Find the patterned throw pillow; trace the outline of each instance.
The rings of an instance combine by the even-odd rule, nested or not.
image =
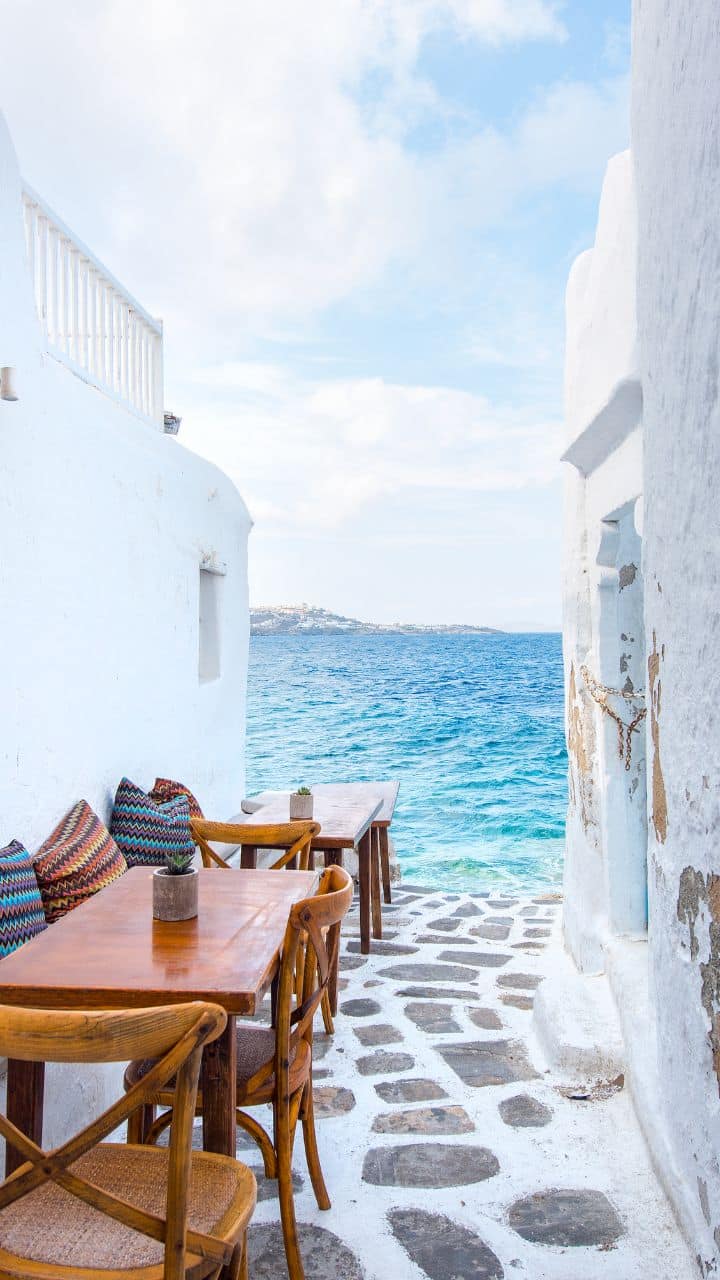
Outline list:
[[[13,840],[0,851],[0,957],[4,957],[47,928],[44,911],[35,873],[29,853],[18,841]]]
[[[127,868],[125,860],[105,826],[85,801],[79,801],[59,824],[37,852],[33,862],[47,921],[51,923],[79,905],[125,872]]]
[[[153,787],[149,794],[152,799],[159,803],[166,803],[181,795],[186,796],[188,800],[190,817],[204,818],[203,812],[195,796],[184,784],[166,778],[157,778]]]
[[[186,795],[180,795],[165,803],[159,803],[128,779],[124,777],[118,786],[111,823],[111,833],[129,865],[160,866],[164,864],[166,854],[173,852],[195,852],[189,824],[189,802]]]

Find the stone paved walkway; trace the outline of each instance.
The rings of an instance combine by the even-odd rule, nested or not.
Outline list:
[[[402,884],[384,914],[385,938],[367,959],[359,954],[356,908],[349,918],[343,939],[341,1009],[334,1038],[316,1037],[315,1068],[319,1147],[334,1208],[318,1212],[306,1172],[300,1136],[296,1150],[296,1205],[307,1280],[665,1280],[689,1280],[697,1274],[652,1171],[627,1095],[618,1085],[597,1091],[592,1101],[576,1081],[556,1077],[543,1060],[532,1030],[533,994],[561,945],[558,899],[445,894]],[[274,1185],[265,1182],[253,1150],[242,1140],[237,1153],[257,1170],[261,1198],[251,1233],[251,1280],[282,1280],[286,1275]]]

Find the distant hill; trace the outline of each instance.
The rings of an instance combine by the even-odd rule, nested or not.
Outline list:
[[[367,623],[304,604],[297,606],[267,606],[251,609],[251,635],[284,634],[400,634],[406,635],[425,634],[503,634],[495,628],[459,624],[453,625],[378,624]]]

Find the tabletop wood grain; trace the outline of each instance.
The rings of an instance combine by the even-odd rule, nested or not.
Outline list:
[[[356,794],[330,794],[318,789],[314,794],[313,821],[320,823],[321,831],[313,840],[312,848],[319,850],[347,849],[355,848],[374,821],[383,806],[383,795],[370,784],[365,784],[365,790]],[[229,821],[234,825],[265,823],[271,824],[288,822],[289,792],[266,792],[267,803],[260,803],[261,797],[252,797],[252,811],[238,813]]]
[[[320,876],[313,872],[230,871],[200,870],[199,913],[195,920],[163,923],[152,918],[152,869],[136,867],[0,962],[0,1003],[33,1005],[50,1008],[95,1008],[132,1007],[197,1000],[217,1001],[229,1014],[254,1014],[277,968],[278,955],[291,905],[314,892]]]

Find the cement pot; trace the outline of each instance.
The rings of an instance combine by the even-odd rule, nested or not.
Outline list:
[[[303,820],[312,819],[313,815],[313,795],[294,792],[290,794],[289,803],[289,816],[291,820]]]
[[[194,918],[198,915],[198,890],[199,876],[197,868],[182,874],[171,874],[164,868],[159,868],[154,871],[152,880],[153,892],[153,917],[165,921],[176,921]]]

